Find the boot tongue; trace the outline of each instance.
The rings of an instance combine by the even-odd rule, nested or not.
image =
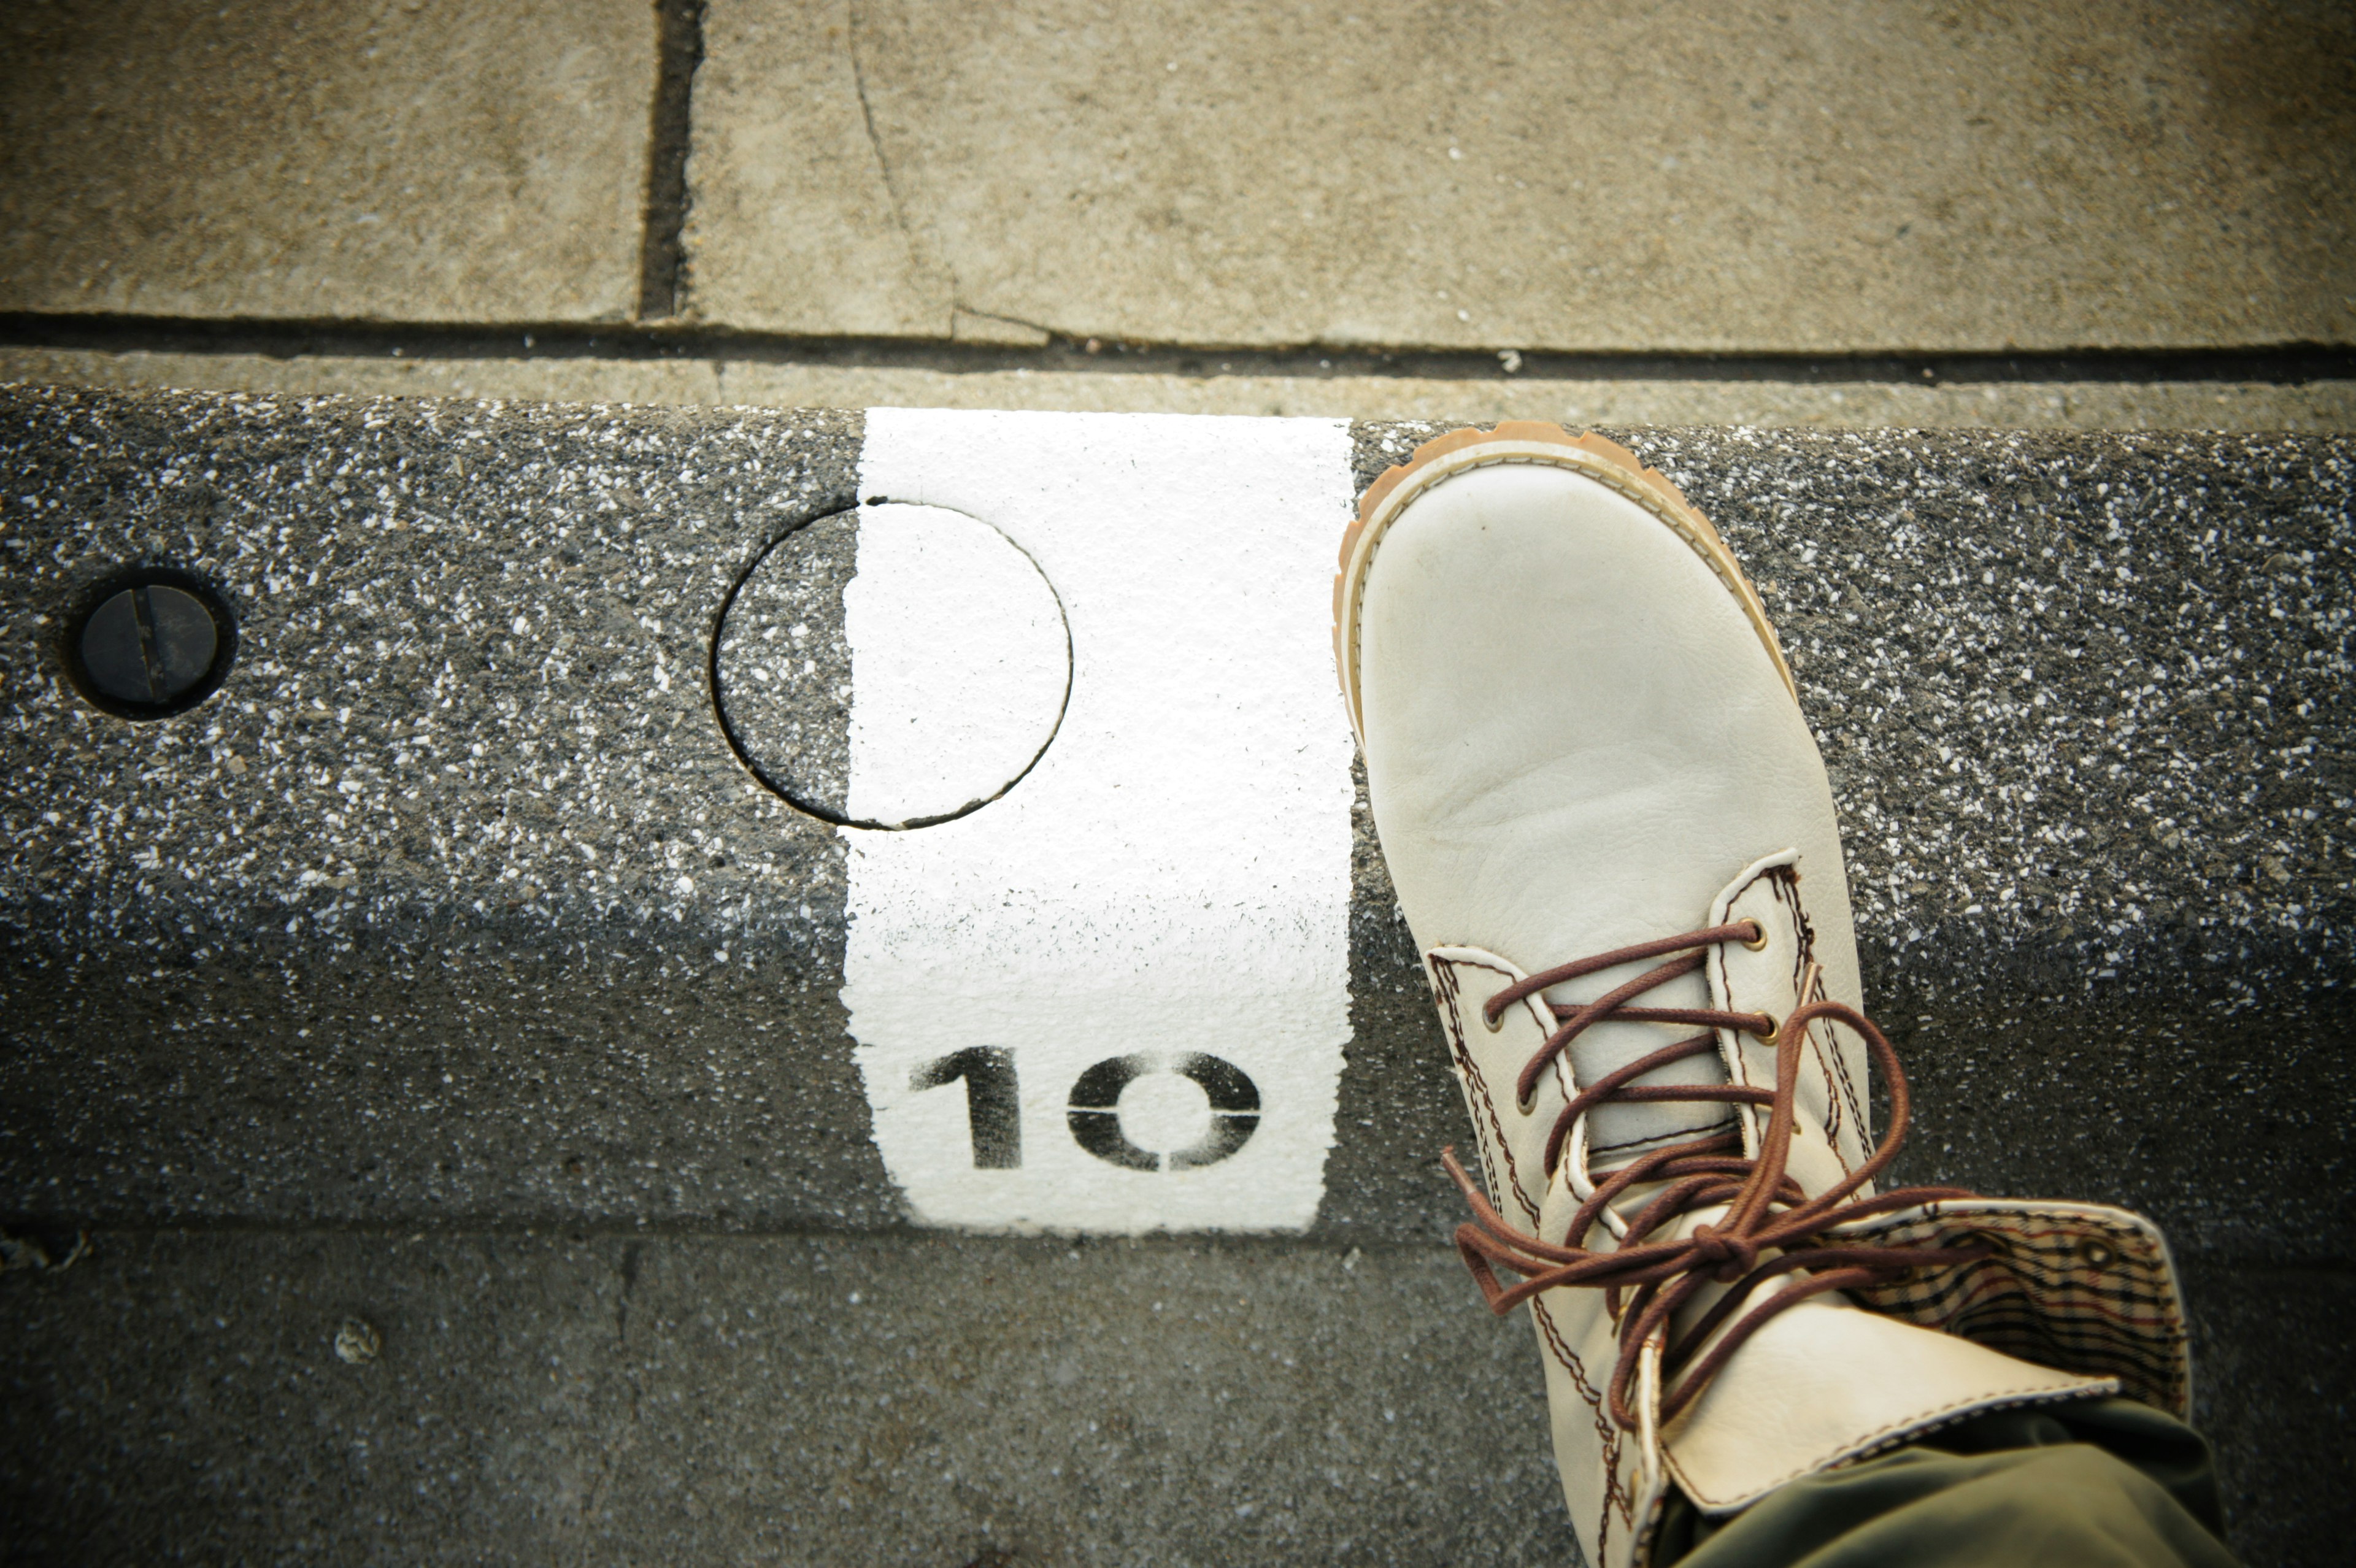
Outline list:
[[[1731,1107],[1711,1103],[1619,1103],[1596,1107],[1587,1118],[1587,1169],[1599,1178],[1656,1148],[1732,1130],[1736,1124]],[[1690,1025],[1603,1021],[1590,1027],[1572,1041],[1568,1052],[1576,1083],[1585,1086],[1642,1057],[1701,1032]],[[1730,1081],[1720,1055],[1711,1051],[1672,1062],[1634,1081],[1640,1086],[1722,1086]],[[1562,1008],[1593,1000],[1642,974],[1658,959],[1599,973],[1547,992],[1547,1000]],[[1710,1005],[1707,982],[1697,972],[1664,984],[1643,996],[1634,1005],[1654,1008],[1705,1008]],[[1624,1198],[1614,1208],[1630,1214],[1642,1204]]]

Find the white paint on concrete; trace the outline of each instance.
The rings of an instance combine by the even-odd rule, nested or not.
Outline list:
[[[997,530],[964,514],[940,507],[894,504],[860,508],[854,575],[843,592],[843,612],[852,663],[848,816],[859,822],[892,827],[945,817],[995,798],[1023,775],[1054,736],[1068,690],[1070,666],[1066,624],[1053,591],[1032,560]]]
[[[1206,1094],[1198,1084],[1178,1073],[1163,1072],[1147,1074],[1133,1081],[1118,1101],[1118,1114],[1123,1135],[1142,1147],[1163,1150],[1183,1148],[1199,1143],[1209,1131],[1213,1112]]]
[[[1333,552],[1352,501],[1346,425],[1335,421],[873,410],[868,414],[861,494],[951,508],[988,521],[1027,552],[1056,589],[1070,628],[1074,679],[1060,732],[1027,778],[1000,800],[953,822],[905,833],[847,832],[851,923],[843,989],[882,1155],[920,1223],[1008,1231],[1286,1230],[1305,1227],[1317,1211],[1346,1037],[1351,743],[1330,667],[1328,614]],[[1172,1153],[1210,1122],[1198,1077],[1164,1083],[1190,1052],[1234,1063],[1258,1096],[1258,1120],[1231,1156],[1183,1168],[1133,1169],[1087,1151],[1072,1131],[1071,1091],[1092,1065],[1133,1054],[1157,1063],[1119,1094],[1118,1120],[1128,1141],[1150,1155]],[[978,1046],[1009,1051],[1019,1087],[1020,1166],[979,1168],[969,1129],[970,1079],[917,1091],[910,1083],[927,1064]],[[854,669],[866,655],[864,624],[852,627]]]

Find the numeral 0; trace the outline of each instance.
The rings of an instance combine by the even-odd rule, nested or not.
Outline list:
[[[1198,1052],[1130,1054],[1098,1061],[1079,1075],[1069,1094],[1066,1121],[1074,1139],[1087,1152],[1111,1164],[1136,1170],[1183,1170],[1214,1164],[1235,1154],[1251,1137],[1259,1121],[1260,1101],[1256,1084],[1241,1069],[1221,1058]],[[911,1089],[928,1090],[961,1081],[965,1083],[973,1162],[977,1168],[1018,1168],[1022,1163],[1019,1086],[1011,1051],[1000,1047],[973,1047],[927,1063],[912,1074]],[[1212,1110],[1211,1124],[1204,1136],[1186,1148],[1161,1154],[1137,1146],[1121,1130],[1117,1108],[1123,1091],[1136,1079],[1156,1072],[1171,1072],[1192,1080],[1204,1091]]]

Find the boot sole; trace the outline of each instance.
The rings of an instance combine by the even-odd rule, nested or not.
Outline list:
[[[1796,688],[1760,596],[1715,528],[1664,475],[1644,466],[1630,451],[1591,432],[1574,437],[1558,425],[1540,421],[1503,421],[1491,431],[1462,428],[1419,446],[1407,463],[1391,467],[1368,488],[1341,544],[1333,598],[1333,630],[1337,673],[1353,727],[1363,741],[1363,720],[1356,670],[1363,584],[1387,528],[1415,497],[1455,475],[1500,463],[1536,463],[1573,470],[1633,502],[1667,527],[1699,556],[1738,602],[1796,703]]]

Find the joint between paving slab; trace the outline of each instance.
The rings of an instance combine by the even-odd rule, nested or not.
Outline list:
[[[1053,336],[1040,347],[953,339],[776,334],[651,322],[634,325],[406,323],[0,312],[0,347],[126,352],[250,354],[276,358],[337,356],[363,358],[701,360],[983,374],[1015,370],[1320,379],[1363,377],[1417,379],[1726,381],[1910,385],[2201,382],[2286,385],[2356,379],[2356,346],[2304,344],[2195,348],[2079,348],[2033,351],[1900,350],[1837,354],[1789,352],[1514,352],[1511,370],[1502,350],[1318,346],[1277,348],[1120,342]]]
[[[677,315],[684,279],[683,233],[691,198],[686,173],[691,144],[692,80],[703,58],[704,0],[661,0],[658,6],[658,80],[652,106],[637,315],[642,322],[667,319]]]

